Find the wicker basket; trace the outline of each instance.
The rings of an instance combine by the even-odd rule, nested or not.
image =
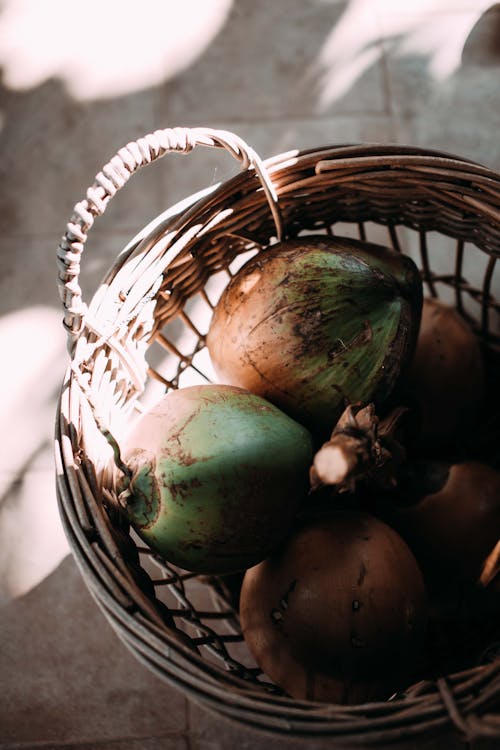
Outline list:
[[[61,393],[56,425],[56,468],[60,511],[73,553],[88,587],[121,639],[152,672],[207,708],[252,727],[291,736],[337,738],[338,742],[366,747],[455,728],[467,738],[483,735],[500,737],[500,660],[494,656],[457,674],[417,683],[388,701],[347,707],[294,700],[284,695],[261,674],[246,652],[235,612],[220,580],[203,581],[158,559],[133,536],[117,510],[113,486],[113,460],[121,467],[118,445],[132,418],[165,390],[211,379],[204,338],[217,297],[237,267],[275,238],[314,232],[349,234],[389,244],[418,258],[427,293],[451,301],[471,322],[488,351],[499,350],[498,303],[494,297],[495,265],[500,253],[500,175],[477,164],[445,154],[398,146],[354,145],[289,152],[263,162],[245,143],[231,133],[202,129],[175,129],[157,132],[121,149],[97,176],[84,201],[78,204],[59,248],[59,282],[71,357]],[[103,213],[109,200],[136,170],[169,152],[187,153],[199,145],[226,149],[243,165],[238,175],[185,200],[148,225],[120,254],[87,308],[78,283],[80,257],[95,217]]]

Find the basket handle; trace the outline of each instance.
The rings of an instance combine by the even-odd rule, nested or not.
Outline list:
[[[261,183],[275,223],[278,239],[282,238],[282,223],[276,192],[260,157],[239,137],[227,131],[202,128],[174,128],[156,131],[126,145],[108,162],[96,176],[93,184],[87,191],[85,199],[75,205],[73,213],[58,248],[58,287],[64,313],[63,324],[68,334],[68,350],[72,353],[79,334],[82,329],[87,307],[82,298],[82,293],[79,283],[80,260],[89,231],[97,217],[103,214],[110,200],[138,169],[171,152],[187,154],[196,146],[224,148],[241,163],[243,169],[253,168]]]

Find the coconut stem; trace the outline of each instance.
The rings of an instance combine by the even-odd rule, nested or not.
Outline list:
[[[500,572],[500,539],[486,559],[479,579],[480,584],[486,588],[493,582]]]
[[[404,450],[396,435],[402,416],[407,412],[406,408],[396,407],[387,417],[380,421],[377,415],[373,403],[361,408],[350,405],[345,409],[333,431],[331,437],[316,453],[310,472],[310,480],[312,491],[324,485],[336,486],[338,492],[354,491],[357,481],[361,479],[369,479],[384,487],[393,487],[396,483],[396,469],[405,458]]]

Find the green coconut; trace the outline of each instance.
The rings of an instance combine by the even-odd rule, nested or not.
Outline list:
[[[300,503],[308,491],[308,473],[312,458],[312,440],[308,431],[273,405],[241,388],[221,385],[202,385],[171,391],[151,410],[142,416],[130,433],[123,448],[123,456],[133,475],[119,483],[120,499],[128,519],[141,538],[164,559],[190,571],[217,574],[243,570],[265,558],[288,533]]]
[[[378,408],[389,397],[414,350],[420,321],[422,302],[422,285],[417,267],[410,258],[384,247],[351,239],[314,235],[275,244],[245,264],[226,287],[215,309],[207,340],[212,363],[221,382],[241,386],[269,400],[323,439],[329,435],[347,404],[374,402]]]

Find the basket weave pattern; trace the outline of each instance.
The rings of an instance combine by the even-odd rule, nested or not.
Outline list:
[[[118,512],[113,475],[128,468],[121,463],[119,444],[129,422],[158,392],[213,378],[205,343],[210,317],[222,289],[241,264],[277,238],[296,236],[304,232],[349,234],[378,242],[381,236],[397,250],[410,249],[419,266],[427,293],[453,301],[489,350],[500,349],[499,302],[494,296],[496,259],[500,256],[500,176],[484,167],[445,154],[397,146],[333,146],[279,155],[264,162],[240,139],[230,133],[203,129],[158,131],[124,148],[105,166],[75,211],[58,251],[59,284],[71,359],[61,393],[56,425],[57,488],[61,515],[74,555],[86,583],[115,630],[142,663],[195,700],[242,723],[284,734],[337,737],[345,744],[368,746],[435,732],[453,725],[467,738],[483,735],[500,736],[500,665],[498,658],[444,678],[420,682],[387,702],[347,707],[292,700],[266,679],[246,652],[233,603],[222,580],[203,581],[162,561],[139,543]],[[78,283],[81,256],[95,218],[103,213],[110,199],[137,169],[170,152],[188,153],[196,146],[225,148],[242,163],[242,171],[235,177],[206,190],[167,212],[140,233],[121,253],[87,308]]]

